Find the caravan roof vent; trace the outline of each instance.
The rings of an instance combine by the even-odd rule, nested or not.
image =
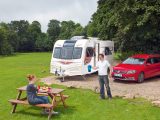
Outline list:
[[[74,46],[76,42],[77,41],[67,40],[65,41],[63,46],[66,47],[74,47]]]
[[[86,37],[82,36],[74,36],[70,39],[72,40],[76,40],[83,39]]]

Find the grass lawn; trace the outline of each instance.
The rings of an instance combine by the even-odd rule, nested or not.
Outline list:
[[[65,109],[60,104],[55,110],[60,112],[60,115],[52,116],[52,119],[57,120],[160,120],[160,108],[154,107],[147,101],[141,98],[132,100],[124,100],[120,98],[114,98],[110,101],[106,100],[99,100],[99,95],[94,93],[90,90],[74,89],[70,89],[63,86],[53,85],[53,87],[63,88],[66,89],[65,93],[71,97],[66,101],[69,108]],[[47,120],[47,116],[41,115],[41,109],[36,107],[30,106],[26,106],[18,105],[16,114],[10,114],[12,106],[7,101],[12,98],[16,98],[17,93],[16,88],[27,84],[27,82],[25,78],[27,74],[32,73],[37,75],[37,77],[43,77],[49,75],[49,65],[50,61],[51,53],[24,53],[22,54],[18,54],[14,56],[8,57],[0,57],[0,120]]]

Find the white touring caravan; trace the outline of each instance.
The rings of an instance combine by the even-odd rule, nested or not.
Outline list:
[[[114,47],[114,42],[109,40],[105,41],[99,40],[96,38],[83,39],[79,38],[80,39],[62,40],[58,40],[54,45],[53,50],[50,67],[50,72],[56,75],[63,76],[74,76],[79,75],[84,76],[82,75],[90,74],[96,72],[96,70],[91,69],[91,71],[88,71],[88,65],[95,66],[97,61],[99,60],[98,55],[99,53],[103,53],[105,55],[105,59],[108,59],[111,63],[113,59]]]

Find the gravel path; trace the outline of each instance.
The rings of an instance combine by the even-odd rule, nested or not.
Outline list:
[[[155,77],[150,79],[145,80],[144,82],[140,84],[135,82],[119,81],[114,82],[112,78],[110,80],[110,85],[111,91],[113,96],[117,96],[122,97],[127,99],[130,98],[142,97],[152,101],[153,104],[160,106],[160,75],[159,77]],[[46,83],[47,84],[56,84],[63,85],[69,87],[81,88],[86,89],[90,89],[98,93],[99,93],[99,84],[97,74],[94,74],[90,75],[86,75],[86,79],[85,80],[80,76],[69,77],[65,77],[65,82],[60,82],[60,78],[57,78],[53,76],[45,77],[47,78],[42,78],[42,81]],[[120,62],[116,61],[113,64],[113,66]]]
[[[144,81],[143,83],[139,84],[135,82],[119,81],[113,81],[113,79],[110,79],[110,86],[112,93],[113,96],[118,96],[126,98],[129,98],[142,97],[152,101],[155,101],[160,100],[160,77],[156,77]],[[56,84],[63,85],[69,87],[82,88],[86,89],[90,89],[96,92],[99,92],[99,85],[97,77],[97,74],[93,74],[91,75],[87,75],[85,80],[80,76],[71,77],[67,77],[65,78],[65,82],[60,82],[60,78],[55,78],[54,76],[50,76],[45,78],[41,78],[43,79],[41,80],[47,84]]]

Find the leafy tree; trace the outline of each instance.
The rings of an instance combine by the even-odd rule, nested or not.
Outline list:
[[[87,26],[87,35],[91,37],[97,37],[98,36],[98,32],[96,26],[96,24],[95,26],[93,22],[89,22],[89,24]]]
[[[52,48],[53,47],[49,44],[52,44],[47,42],[49,41],[47,35],[48,34],[42,33],[38,36],[38,37],[35,43],[36,49],[36,51],[50,51]]]
[[[160,1],[152,0],[153,1],[145,0],[99,0],[98,3],[98,7],[97,12],[93,14],[92,18],[91,25],[88,25],[88,30],[91,33],[87,33],[93,35],[94,29],[92,32],[92,27],[96,29],[98,34],[96,36],[100,37],[102,39],[110,39],[115,41],[116,45],[120,50],[125,51],[131,50],[138,51],[151,52],[156,52],[160,51],[160,15],[159,17],[160,11],[159,12],[160,6]]]
[[[22,52],[27,51],[33,51],[34,47],[34,43],[29,37],[28,30],[29,26],[29,22],[24,20],[19,20],[21,21],[11,21],[10,25],[10,29],[15,32],[18,36],[18,40],[19,44],[18,51]]]
[[[49,45],[48,45],[50,49],[51,45],[52,47],[53,45],[58,38],[58,37],[60,33],[60,22],[57,20],[52,19],[52,21],[51,19],[48,25],[48,31],[47,29],[48,38],[50,42],[47,44],[51,44]]]
[[[71,36],[80,35],[86,35],[87,31],[87,26],[84,30],[83,27],[78,23],[76,24],[72,21],[64,21],[60,23],[59,21],[55,20],[50,20],[48,27],[47,33],[42,33],[41,29],[41,25],[38,21],[34,21],[30,24],[29,22],[24,20],[19,20],[21,21],[11,21],[11,22],[7,24],[2,22],[0,24],[0,54],[11,54],[14,52],[21,52],[40,51],[48,51],[52,50],[54,42],[58,39],[60,38],[63,39],[67,39],[73,37]]]
[[[19,47],[19,43],[18,36],[14,31],[10,31],[9,29],[8,34],[8,36],[7,37],[9,42],[13,48],[14,52],[18,52]]]
[[[28,37],[30,42],[31,40],[31,43],[30,43],[32,46],[32,51],[39,49],[40,49],[38,44],[34,44],[39,42],[36,42],[40,40],[39,39],[41,36],[41,24],[37,21],[33,21],[32,24],[29,25],[28,32]]]
[[[3,55],[9,55],[13,53],[13,49],[9,42],[8,43],[7,36],[7,31],[2,27],[0,27],[0,54]]]
[[[74,31],[73,31],[71,36],[82,36],[83,34],[83,28],[78,22],[76,25],[75,23],[75,27]]]
[[[61,24],[61,29],[59,37],[61,39],[68,39],[72,37],[72,34],[75,29],[75,23],[72,21],[62,21]]]

